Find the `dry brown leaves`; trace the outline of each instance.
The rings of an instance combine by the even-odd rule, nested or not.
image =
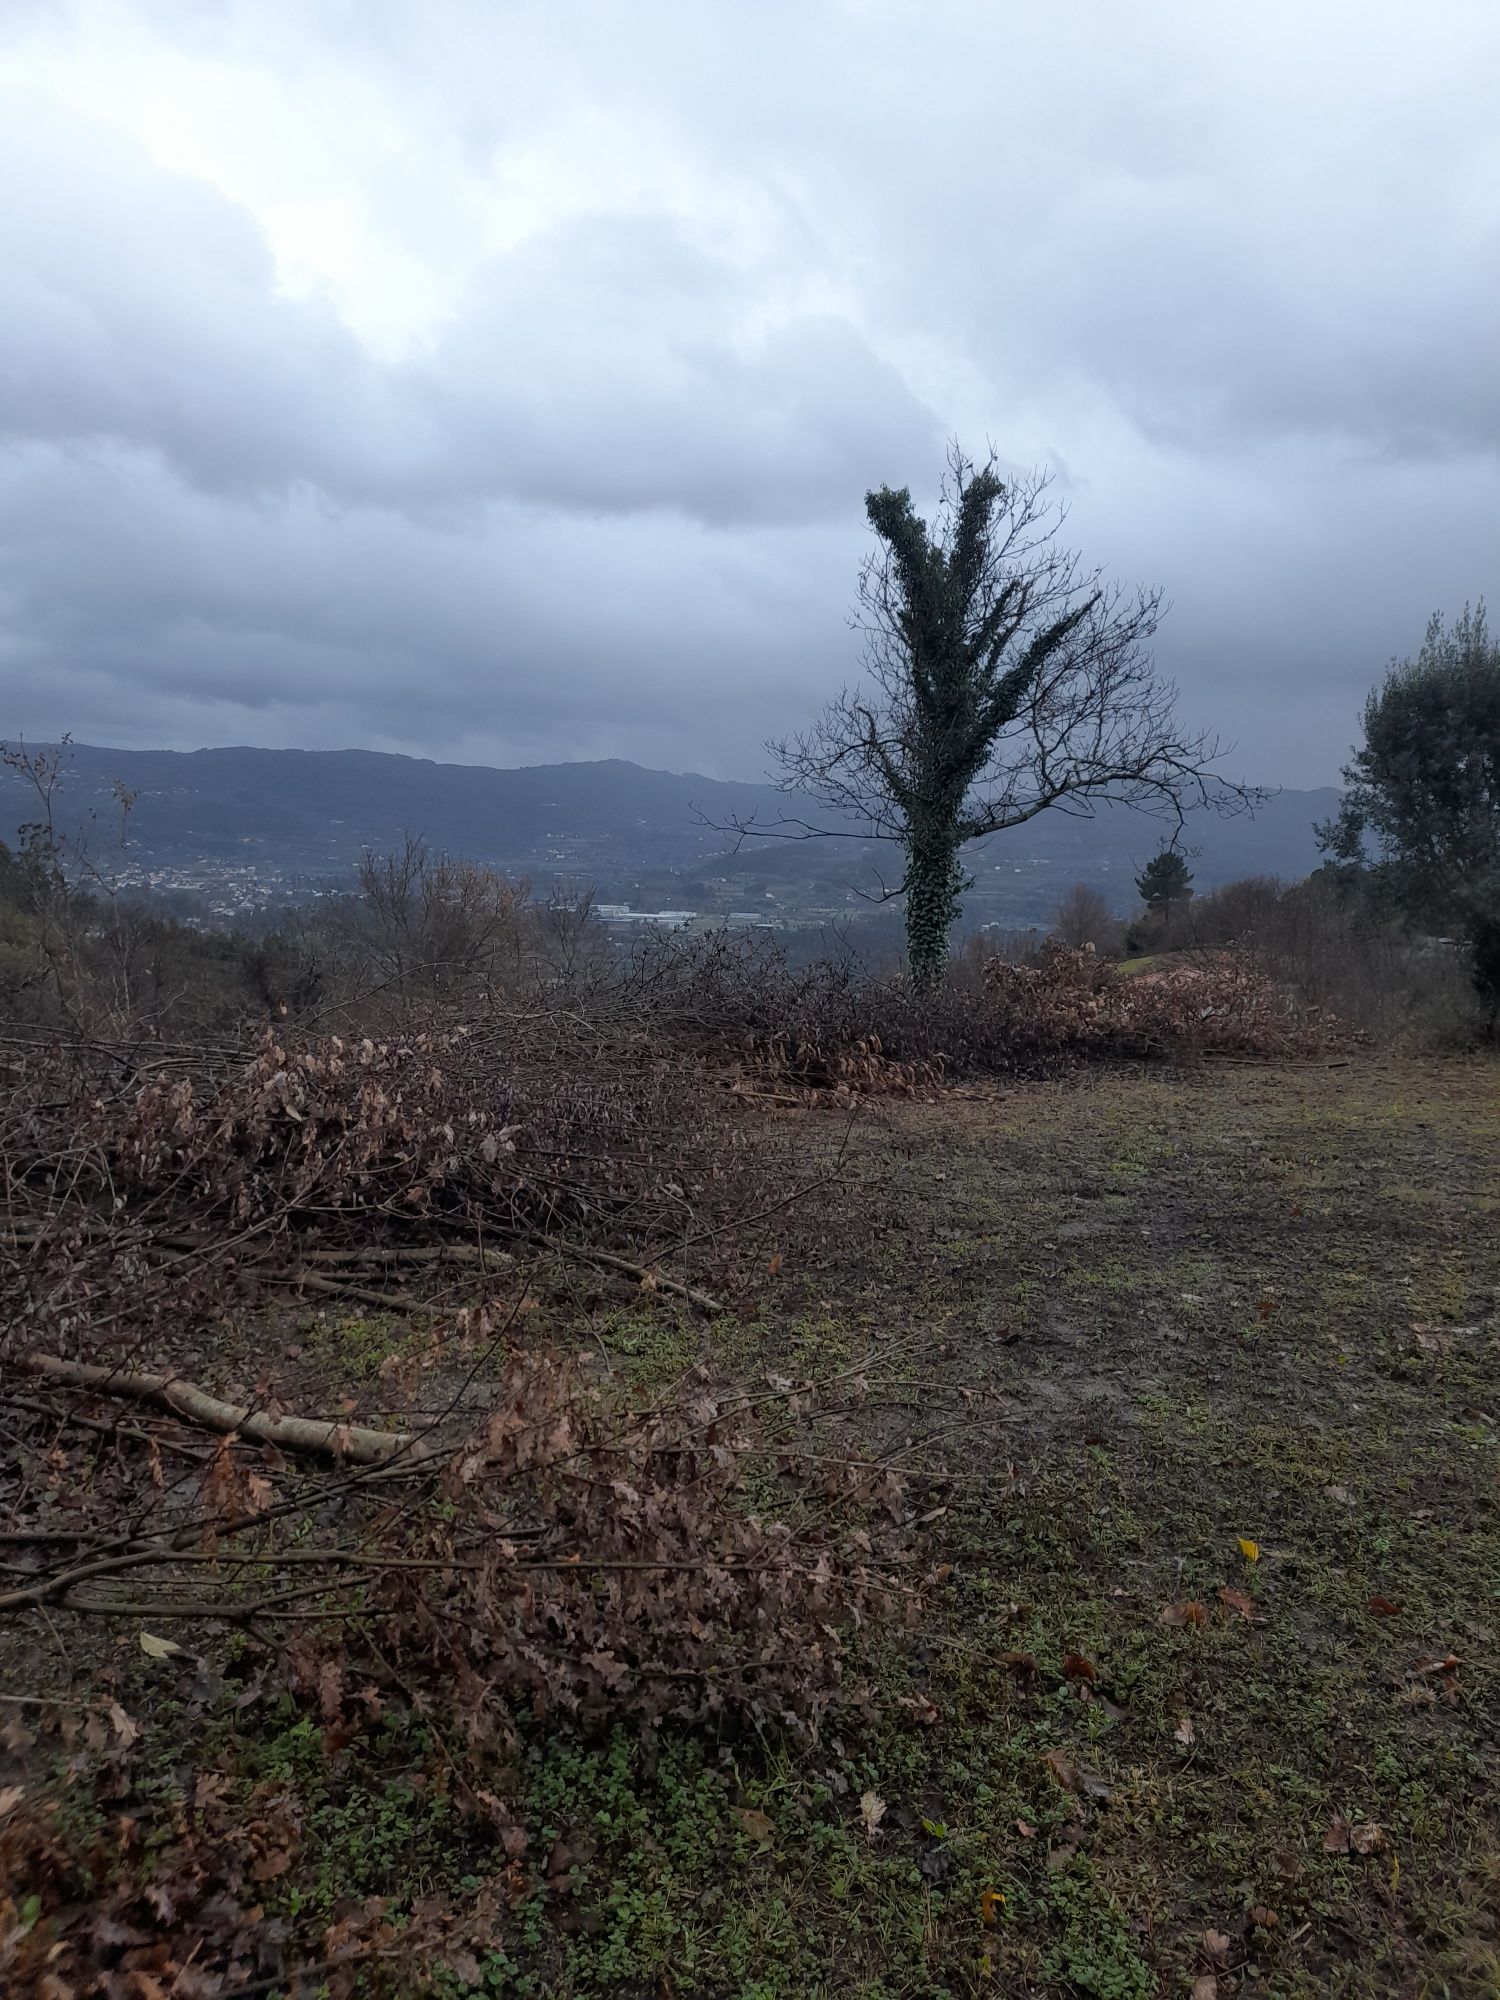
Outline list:
[[[245,1511],[242,1479],[227,1447],[213,1454],[196,1488],[206,1530],[189,1553],[260,1563],[270,1588],[280,1552],[304,1565],[329,1549],[322,1591],[343,1606],[343,1618],[286,1622],[260,1633],[267,1677],[298,1694],[332,1755],[394,1708],[437,1717],[454,1796],[491,1841],[500,1878],[514,1876],[519,1898],[548,1861],[505,1800],[504,1772],[524,1714],[545,1723],[565,1715],[586,1731],[710,1722],[718,1729],[775,1722],[808,1739],[843,1692],[848,1642],[859,1629],[916,1615],[902,1482],[882,1468],[802,1457],[759,1440],[753,1426],[763,1404],[814,1409],[821,1391],[812,1383],[724,1398],[706,1384],[641,1410],[555,1354],[511,1355],[489,1415],[467,1443],[395,1502],[351,1473],[338,1487],[337,1536],[363,1567],[345,1573],[318,1516],[284,1511],[296,1468],[281,1473],[275,1504]],[[148,1864],[140,1825],[113,1807],[98,1842],[81,1850],[15,1788],[1,1804],[0,1993],[200,2000],[270,1979],[297,1993],[296,1967],[337,1995],[417,1951],[466,1948],[451,1911],[403,1912],[399,1934],[378,1904],[342,1911],[326,1936],[268,1919],[268,1889],[296,1866],[304,1838],[296,1795],[267,1783],[246,1799],[212,1770],[189,1785],[164,1847],[157,1827]],[[163,1548],[148,1587],[184,1602],[224,1584]],[[89,1719],[99,1750],[123,1774],[138,1728],[116,1702]],[[164,1673],[192,1655],[144,1630],[141,1644]],[[745,1486],[753,1464],[757,1499],[776,1491],[775,1513],[752,1506]],[[914,1696],[916,1719],[936,1724],[938,1710]],[[328,1498],[322,1475],[310,1474],[310,1491]]]
[[[781,1518],[751,1510],[742,1477],[757,1448],[744,1399],[722,1405],[706,1390],[640,1416],[624,1412],[570,1362],[544,1355],[512,1357],[490,1418],[442,1476],[442,1505],[403,1547],[406,1563],[378,1576],[373,1601],[382,1648],[405,1685],[428,1684],[453,1702],[471,1746],[508,1743],[518,1702],[540,1718],[564,1712],[590,1728],[627,1720],[776,1722],[811,1735],[842,1684],[846,1638],[861,1626],[905,1615],[912,1595],[895,1579],[907,1542],[901,1484],[888,1472],[780,1458]],[[303,1646],[303,1668],[326,1705],[328,1656]]]
[[[1180,1054],[1198,1053],[1288,1055],[1314,1046],[1327,1030],[1296,1015],[1276,986],[1243,957],[1230,951],[1216,952],[1199,963],[1128,977],[1088,948],[1076,951],[1049,939],[1037,964],[1014,964],[994,958],[985,966],[985,989],[993,1007],[1000,1011],[1017,1047],[1066,1053],[1119,1049]]]
[[[14,1057],[0,1116],[0,1278],[14,1302],[7,1339],[90,1359],[102,1340],[114,1350],[195,1309],[203,1316],[267,1284],[313,1276],[326,1289],[344,1274],[303,1259],[459,1248],[472,1259],[475,1244],[560,1239],[652,1264],[673,1245],[695,1244],[697,1262],[733,1263],[735,1220],[795,1185],[772,1134],[748,1133],[723,1094],[653,1050],[585,1049],[559,1064],[547,1048],[458,1026],[382,1041],[268,1034],[241,1056],[157,1069],[117,1050],[37,1044]]]

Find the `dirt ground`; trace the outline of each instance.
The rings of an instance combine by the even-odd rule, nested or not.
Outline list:
[[[1500,1065],[1360,1059],[1338,1066],[1118,1070],[866,1110],[854,1123],[842,1185],[769,1230],[764,1286],[729,1319],[706,1323],[657,1297],[543,1296],[535,1324],[641,1384],[672,1381],[697,1359],[731,1379],[862,1368],[869,1388],[833,1421],[840,1448],[916,1467],[936,1588],[917,1632],[867,1640],[858,1666],[868,1699],[811,1755],[776,1741],[534,1735],[513,1776],[517,1807],[538,1846],[564,1858],[470,1981],[438,1975],[425,1990],[455,1995],[945,1996],[1482,1996],[1500,1982]],[[421,1722],[328,1755],[316,1727],[291,1709],[234,1711],[129,1657],[125,1642],[96,1666],[141,1724],[157,1762],[132,1810],[150,1813],[180,1782],[184,1717],[227,1782],[275,1776],[302,1789],[316,1835],[267,1901],[330,1911],[348,1894],[404,1898],[478,1882],[486,1864],[422,1778]],[[368,1384],[408,1324],[312,1317],[292,1358]],[[808,1148],[827,1152],[838,1112],[807,1112]]]

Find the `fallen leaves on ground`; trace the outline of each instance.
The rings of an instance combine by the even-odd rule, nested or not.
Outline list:
[[[1185,1715],[1180,1718],[1174,1733],[1174,1740],[1184,1746],[1192,1746],[1196,1740],[1194,1724],[1190,1716]]]
[[[127,1713],[118,1701],[109,1702],[107,1711],[111,1725],[122,1748],[129,1748],[140,1736],[140,1726]]]
[[[1258,1622],[1255,1604],[1248,1595],[1228,1587],[1222,1587],[1218,1593],[1219,1601],[1228,1608],[1238,1613],[1241,1618],[1250,1623]]]
[[[1159,1622],[1170,1627],[1201,1627],[1207,1623],[1207,1614],[1203,1605],[1198,1600],[1188,1600],[1169,1605],[1162,1610]]]
[[[1064,1653],[1062,1665],[1062,1672],[1065,1678],[1094,1683],[1097,1677],[1097,1671],[1093,1663],[1080,1653],[1071,1650]]]
[[[1238,1546],[1245,1559],[1252,1564],[1259,1561],[1261,1553],[1259,1545],[1255,1540],[1241,1536],[1238,1540]]]
[[[761,1845],[769,1845],[773,1838],[773,1829],[771,1821],[765,1813],[757,1809],[746,1807],[733,1807],[731,1811],[745,1833]]]
[[[1375,1822],[1350,1823],[1341,1815],[1336,1813],[1324,1834],[1323,1847],[1326,1853],[1337,1855],[1351,1853],[1367,1856],[1380,1850],[1385,1844],[1385,1831]]]
[[[1102,1801],[1110,1799],[1113,1789],[1109,1782],[1090,1768],[1080,1764],[1064,1750],[1055,1748],[1043,1755],[1042,1760],[1062,1789]]]
[[[1384,1595],[1377,1593],[1370,1596],[1367,1607],[1370,1613],[1377,1617],[1397,1617],[1401,1615],[1402,1607]]]
[[[860,1814],[868,1836],[874,1837],[887,1810],[887,1802],[872,1790],[867,1790],[860,1798]]]
[[[1077,1792],[1079,1785],[1078,1765],[1063,1750],[1054,1748],[1043,1755],[1042,1760],[1060,1786],[1066,1791]]]
[[[1451,1652],[1438,1656],[1424,1657],[1415,1662],[1410,1670],[1413,1674],[1421,1676],[1440,1675],[1449,1675],[1457,1672],[1461,1664],[1459,1657]]]
[[[1414,1323],[1411,1328],[1418,1350],[1423,1353],[1438,1356],[1446,1354],[1452,1349],[1454,1342],[1453,1332],[1439,1325],[1427,1323]]]

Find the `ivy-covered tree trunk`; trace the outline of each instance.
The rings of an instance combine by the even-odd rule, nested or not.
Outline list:
[[[1175,724],[1172,686],[1157,680],[1146,648],[1160,617],[1160,592],[1124,593],[1052,541],[1061,517],[1048,500],[1045,474],[1005,478],[994,455],[980,467],[954,444],[937,521],[923,522],[907,489],[880,488],[866,494],[866,514],[880,544],[862,566],[855,626],[865,635],[867,682],[843,692],[806,734],[772,745],[787,790],[815,800],[840,817],[837,832],[899,842],[904,852],[908,965],[913,986],[928,990],[942,975],[966,880],[959,858],[966,845],[1058,805],[1085,812],[1094,800],[1181,806],[1185,798],[1247,801],[1249,794],[1211,779],[1205,767],[1218,750],[1206,737],[1183,735]],[[799,817],[786,827],[800,838],[824,830]],[[777,832],[742,821],[738,832]]]
[[[962,872],[958,858],[959,846],[950,823],[940,823],[910,828],[907,840],[906,906],[905,913],[908,964],[912,981],[917,990],[927,989],[940,979],[946,967],[949,935],[959,912]]]

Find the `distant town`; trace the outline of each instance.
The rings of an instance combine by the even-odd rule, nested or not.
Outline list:
[[[803,934],[855,927],[877,935],[898,924],[899,849],[849,833],[833,839],[777,837],[797,802],[769,787],[656,771],[617,760],[504,770],[435,764],[392,754],[231,749],[190,752],[133,751],[74,744],[57,748],[62,776],[52,805],[60,828],[81,828],[106,879],[144,893],[182,920],[212,930],[264,929],[288,908],[351,893],[362,853],[385,853],[418,836],[435,852],[475,860],[527,884],[537,901],[590,902],[595,920],[615,934],[722,927]],[[1087,883],[1123,916],[1136,906],[1135,877],[1163,836],[1161,823],[1120,808],[1088,816],[1054,812],[978,844],[964,856],[973,881],[963,897],[966,929],[1044,927],[1071,885]],[[1252,874],[1298,879],[1319,864],[1313,825],[1337,809],[1337,793],[1277,793],[1253,816],[1196,815],[1183,836],[1199,890]],[[23,773],[0,769],[0,840],[37,816],[37,798]],[[131,799],[122,846],[118,838],[120,789]]]

